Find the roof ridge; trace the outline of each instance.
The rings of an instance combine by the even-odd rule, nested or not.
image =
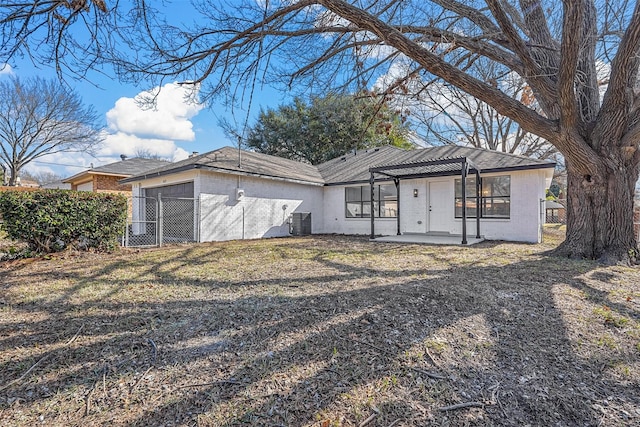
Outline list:
[[[435,149],[443,147],[457,147],[463,149],[478,151],[494,153],[500,155],[505,155],[511,157],[517,157],[522,159],[531,161],[552,162],[551,160],[539,159],[520,154],[510,153],[498,150],[494,150],[487,148],[478,147],[463,145],[465,146],[459,145],[448,144],[446,145],[423,147],[422,149],[434,148]]]

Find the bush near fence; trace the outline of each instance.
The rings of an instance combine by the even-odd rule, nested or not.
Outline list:
[[[25,241],[32,251],[49,253],[62,250],[68,247],[83,250],[93,249],[102,250],[112,250],[118,247],[119,239],[126,224],[127,200],[123,195],[62,190],[39,190],[37,191],[0,191],[0,212],[3,222],[2,227],[10,239]]]

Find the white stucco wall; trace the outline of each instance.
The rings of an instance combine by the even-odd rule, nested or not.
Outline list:
[[[323,187],[313,186],[276,180],[230,175],[208,172],[201,172],[199,183],[201,220],[200,224],[200,241],[215,241],[285,236],[289,235],[288,216],[294,212],[311,212],[312,232],[317,234],[322,228]],[[237,200],[236,196],[238,187],[244,191],[244,196]]]
[[[406,180],[400,181],[400,225],[401,233],[423,233],[431,231],[441,231],[456,234],[462,234],[462,220],[454,217],[454,184],[456,177],[439,177],[431,179]],[[487,218],[481,219],[481,235],[490,240],[503,240],[529,242],[540,242],[540,199],[544,198],[546,181],[544,169],[503,173],[487,174],[482,176],[510,175],[511,196],[510,219],[497,219]],[[344,234],[370,234],[370,218],[345,218],[345,186],[325,187],[324,232]],[[429,205],[429,182],[441,182],[446,191],[443,200],[446,205],[442,207],[443,216],[439,217],[437,222],[430,218]],[[375,235],[392,235],[397,233],[396,218],[375,218]],[[467,235],[476,235],[476,219],[467,219]],[[414,198],[414,189],[418,189],[418,196]],[[436,223],[438,230],[433,230]]]
[[[351,234],[358,235],[370,235],[370,218],[346,218],[345,205],[345,186],[328,186],[324,187],[324,204],[323,208],[324,226],[321,233]],[[397,223],[395,218],[376,218],[376,234],[386,234],[384,235],[396,234],[396,225]]]
[[[200,202],[196,216],[199,220],[197,233],[200,241],[215,241],[283,236],[289,235],[288,217],[292,212],[311,212],[313,234],[327,233],[368,235],[370,231],[370,218],[345,218],[345,186],[313,186],[276,180],[192,170],[157,178],[149,179],[133,185],[133,195],[143,195],[144,188],[148,188],[193,181],[195,196]],[[436,230],[457,234],[462,233],[462,220],[454,218],[454,182],[457,177],[440,177],[431,179],[404,180],[400,182],[400,227],[402,233],[423,233]],[[487,218],[481,220],[481,235],[490,240],[505,240],[531,242],[540,242],[540,199],[543,199],[550,172],[545,170],[531,170],[505,173],[487,174],[482,176],[510,175],[511,179],[511,210],[509,219],[495,219]],[[440,183],[443,204],[437,221],[429,217],[430,190],[436,182]],[[397,218],[375,218],[375,231],[376,235],[394,235],[397,231]],[[476,221],[474,217],[467,222],[467,235],[476,235]],[[244,196],[237,200],[236,196],[238,187],[244,191]],[[418,195],[414,198],[414,189]]]
[[[541,170],[532,170],[528,171],[519,171],[497,174],[490,174],[485,176],[511,175],[511,203],[509,219],[495,219],[487,218],[481,220],[481,235],[490,240],[504,240],[537,243],[541,241],[541,230],[540,213],[541,205],[540,201],[545,195],[545,173]],[[451,231],[458,234],[462,233],[462,219],[456,219]],[[467,220],[467,232],[475,234],[476,230],[475,218]]]

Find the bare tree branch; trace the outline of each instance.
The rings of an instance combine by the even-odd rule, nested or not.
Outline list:
[[[83,107],[79,96],[56,82],[48,82],[39,78],[22,81],[15,76],[5,81],[0,82],[0,158],[6,165],[11,174],[10,185],[13,185],[21,170],[24,166],[44,155],[62,152],[87,151],[101,141],[100,130],[95,127],[97,117],[92,108]]]
[[[578,122],[578,115],[574,85],[574,81],[577,69],[578,59],[580,54],[579,47],[580,39],[574,35],[583,33],[584,15],[585,4],[578,5],[569,1],[564,1],[564,18],[563,31],[561,45],[561,59],[559,73],[559,85],[558,89],[559,95],[559,105],[561,113],[560,123],[562,128],[574,128]]]
[[[556,124],[532,111],[495,88],[468,75],[443,60],[418,44],[404,38],[400,32],[379,20],[372,17],[361,10],[340,0],[319,0],[322,4],[330,10],[362,28],[377,34],[387,44],[394,47],[408,56],[414,58],[425,69],[437,76],[441,77],[476,97],[490,103],[502,114],[518,121],[523,127],[548,139],[555,139]]]
[[[540,101],[551,118],[557,118],[557,114],[551,106],[556,105],[556,87],[532,56],[523,39],[522,39],[497,0],[486,0],[491,11],[505,35],[511,43],[516,53],[525,66],[526,73],[524,76],[530,82]]]
[[[607,90],[604,95],[600,112],[601,119],[597,131],[604,132],[615,131],[619,136],[618,141],[629,143],[629,139],[621,138],[623,133],[627,130],[626,127],[617,127],[614,131],[607,122],[615,119],[626,124],[632,105],[631,101],[638,96],[632,93],[632,89],[635,85],[638,75],[640,63],[640,2],[636,2],[629,24],[621,40],[616,54],[611,65],[611,74]]]

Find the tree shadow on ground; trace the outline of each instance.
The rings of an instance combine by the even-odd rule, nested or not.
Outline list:
[[[608,293],[595,288],[583,278],[591,272],[591,280],[615,281],[617,273],[593,271],[598,265],[533,255],[491,266],[477,257],[502,248],[499,244],[473,248],[420,249],[414,246],[365,244],[352,238],[333,242],[326,237],[294,243],[282,242],[260,252],[265,264],[276,263],[283,271],[272,271],[271,277],[254,277],[254,272],[200,272],[197,266],[241,252],[196,246],[166,250],[158,263],[121,259],[84,275],[82,267],[65,269],[64,279],[72,284],[48,299],[11,305],[16,318],[33,318],[20,334],[13,331],[21,322],[3,322],[0,350],[36,343],[46,344],[47,350],[24,352],[0,364],[0,384],[10,382],[43,356],[47,361],[38,375],[6,389],[0,418],[15,420],[15,404],[38,407],[47,419],[74,424],[101,424],[111,422],[142,425],[319,425],[324,421],[354,426],[373,416],[370,425],[424,425],[428,423],[459,425],[589,425],[627,423],[639,415],[638,379],[621,380],[610,371],[621,358],[614,348],[591,355],[581,349],[567,320],[572,308],[558,303],[560,293],[609,307],[621,316],[638,320],[638,309],[611,299]],[[72,400],[75,392],[77,413],[55,412],[51,400]],[[438,408],[471,401],[482,406],[444,412]],[[280,265],[295,253],[301,270]],[[141,290],[133,301],[119,300],[118,295]],[[411,262],[394,255],[412,252],[422,253]],[[5,290],[19,281],[5,271]],[[20,276],[38,280],[47,268]],[[82,325],[81,340],[65,345]],[[157,287],[176,296],[153,297]],[[78,295],[97,287],[102,290],[89,298]],[[459,250],[466,255],[462,262],[451,263]],[[593,328],[609,327],[594,316]],[[191,296],[182,292],[185,285],[196,289]],[[638,354],[629,356],[638,364]]]

